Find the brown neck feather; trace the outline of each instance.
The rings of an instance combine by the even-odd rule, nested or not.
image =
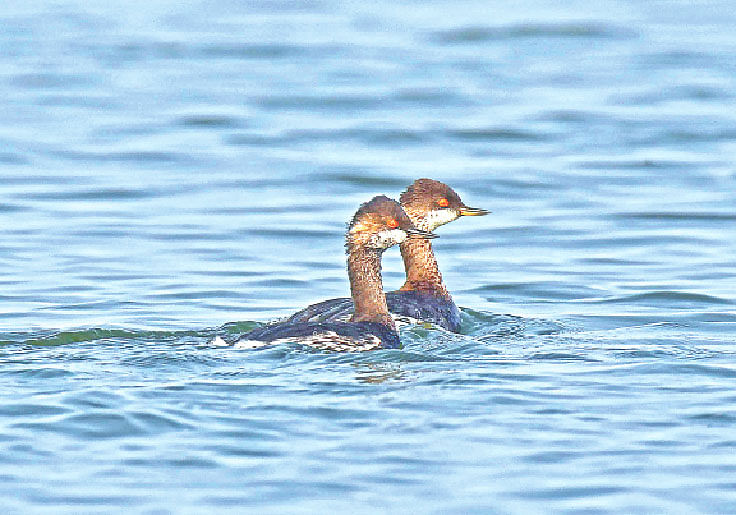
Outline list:
[[[449,297],[449,293],[443,283],[441,274],[435,257],[433,251],[431,241],[424,239],[407,239],[400,246],[407,276],[406,282],[399,290],[406,291],[415,290]]]
[[[383,291],[381,272],[381,257],[382,251],[375,249],[368,249],[351,246],[348,250],[348,272],[354,306],[354,314],[350,321],[359,322],[379,322],[394,329],[394,324],[387,307],[385,295]]]

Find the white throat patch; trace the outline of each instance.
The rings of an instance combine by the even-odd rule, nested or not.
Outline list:
[[[424,218],[422,223],[415,224],[425,230],[432,231],[436,228],[455,220],[459,217],[457,211],[450,209],[443,209],[439,210],[434,210],[429,212]]]
[[[383,230],[372,236],[370,241],[371,247],[385,249],[401,243],[406,240],[407,234],[405,231],[398,229],[393,229],[391,230]]]

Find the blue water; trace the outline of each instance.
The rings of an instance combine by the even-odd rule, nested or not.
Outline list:
[[[385,1],[119,2],[10,0],[0,10],[0,489],[4,513],[165,512],[353,513],[736,513],[736,229],[736,12],[728,1],[581,2]],[[348,294],[342,243],[343,226],[360,203],[379,193],[395,196],[419,176],[442,180],[456,189],[468,204],[494,211],[488,217],[462,219],[438,230],[435,249],[447,284],[463,311],[463,336],[413,326],[402,332],[403,350],[331,355],[285,345],[253,351],[211,347],[212,337],[233,335],[317,301]],[[394,248],[384,257],[384,283],[390,290],[403,283],[402,261]]]

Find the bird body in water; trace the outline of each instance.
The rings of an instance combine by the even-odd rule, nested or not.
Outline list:
[[[381,348],[398,348],[400,344],[395,325],[388,309],[382,285],[381,268],[381,257],[384,250],[394,245],[402,243],[410,239],[424,239],[436,237],[430,232],[416,228],[397,201],[379,195],[361,206],[350,223],[346,236],[347,265],[352,297],[353,314],[347,319],[321,321],[288,319],[258,328],[240,337],[234,344],[240,348],[251,348],[283,342],[300,343],[324,350],[349,351],[371,350]]]
[[[430,241],[426,239],[408,239],[399,244],[407,276],[404,284],[399,290],[386,293],[387,308],[398,322],[428,322],[454,332],[460,332],[460,313],[444,283]],[[489,211],[466,206],[454,190],[441,182],[429,179],[418,179],[401,194],[400,202],[403,209],[418,229],[431,231],[462,216],[485,216]],[[347,320],[353,311],[353,301],[348,298],[337,298],[311,305],[286,319],[291,322],[321,322]]]

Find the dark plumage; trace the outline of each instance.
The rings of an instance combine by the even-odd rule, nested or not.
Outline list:
[[[436,295],[426,292],[412,290],[389,292],[385,294],[389,311],[399,322],[403,318],[408,318],[408,321],[428,322],[454,332],[459,332],[460,326],[460,312],[450,297]],[[292,323],[347,321],[353,312],[353,303],[351,298],[336,298],[313,304],[289,317],[284,321]]]

